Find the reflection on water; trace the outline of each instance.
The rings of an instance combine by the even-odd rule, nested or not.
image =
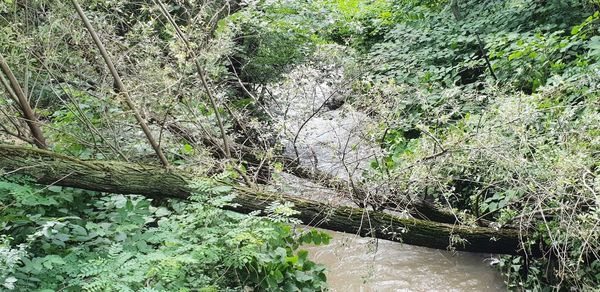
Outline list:
[[[332,291],[344,292],[351,291],[507,291],[498,272],[486,263],[486,256],[480,254],[464,253],[458,253],[454,255],[450,252],[408,245],[382,240],[375,240],[337,232],[325,231],[334,237],[329,245],[321,246],[305,246],[313,260],[326,266],[328,270],[328,282]]]

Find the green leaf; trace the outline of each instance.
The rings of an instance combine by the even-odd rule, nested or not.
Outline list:
[[[523,53],[522,51],[517,51],[512,53],[508,56],[508,60],[510,61],[514,59],[518,59],[522,57]]]
[[[212,187],[212,191],[215,193],[220,194],[225,194],[231,192],[232,188],[231,186],[218,186],[213,188]]]
[[[182,147],[182,153],[186,155],[190,155],[194,153],[194,148],[189,144],[184,144]]]
[[[298,271],[295,271],[295,277],[298,281],[303,282],[307,282],[312,280],[313,278],[311,275],[306,273],[307,272],[300,271],[296,270]]]
[[[60,186],[56,186],[52,185],[54,186],[49,186],[47,189],[52,192],[59,193],[62,191],[62,187]]]
[[[571,30],[571,35],[577,35],[580,31],[582,27],[578,25],[579,26],[574,26]]]
[[[61,265],[65,265],[66,263],[60,256],[56,255],[51,255],[44,257],[42,260],[42,265],[47,269],[51,270],[56,266]]]

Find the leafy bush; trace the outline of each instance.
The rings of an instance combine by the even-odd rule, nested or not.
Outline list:
[[[460,1],[460,19],[456,20],[450,8],[439,10],[426,7],[406,5],[401,9],[396,9],[396,14],[392,17],[397,20],[397,24],[386,32],[384,41],[373,45],[370,51],[369,62],[379,64],[374,70],[378,78],[395,78],[398,83],[423,84],[435,87],[440,85],[449,87],[458,84],[470,84],[492,76],[485,64],[484,56],[491,47],[493,57],[507,56],[511,53],[497,55],[498,50],[507,46],[522,47],[519,54],[515,48],[509,68],[507,63],[497,64],[496,69],[506,75],[499,76],[503,82],[513,81],[532,84],[531,78],[540,80],[536,82],[537,86],[543,84],[548,74],[542,71],[559,60],[554,52],[538,52],[554,47],[562,53],[569,49],[573,50],[578,47],[576,43],[570,43],[567,49],[557,38],[561,37],[567,29],[579,24],[587,16],[585,8],[582,4],[575,1],[551,1],[545,5],[534,1]],[[540,60],[538,64],[523,60],[535,69],[522,71],[517,77],[510,68],[519,68],[525,64],[516,62],[517,56],[529,57]],[[531,35],[530,41],[515,39]],[[571,11],[568,17],[562,17],[565,10]],[[539,76],[528,76],[535,71]],[[481,42],[476,38],[480,36]]]
[[[561,75],[565,69],[580,66],[586,66],[585,55],[590,46],[590,35],[597,34],[596,30],[598,26],[597,21],[600,13],[596,12],[581,23],[572,27],[570,34],[562,30],[550,32],[520,33],[501,33],[496,35],[490,47],[490,57],[496,69],[501,80],[527,92],[533,92],[545,83],[551,75]]]
[[[386,31],[382,41],[375,42],[363,57],[371,72],[361,81],[367,84],[357,92],[362,95],[355,104],[377,114],[380,123],[370,139],[381,142],[383,154],[373,161],[365,183],[374,185],[387,184],[397,201],[432,200],[442,207],[452,210],[464,224],[478,225],[483,219],[493,222],[492,227],[508,226],[530,232],[524,248],[530,251],[547,250],[542,258],[504,257],[499,263],[510,289],[592,289],[600,284],[600,263],[596,252],[600,247],[598,228],[598,171],[597,154],[599,150],[598,84],[599,12],[589,12],[587,4],[576,1],[508,1],[460,1],[461,20],[455,20],[450,6],[416,7],[402,1],[399,6],[415,8],[408,12],[396,7],[392,16],[399,21]],[[485,56],[489,59],[497,81],[487,66]]]
[[[238,290],[246,286],[268,291],[278,291],[282,286],[291,291],[316,291],[325,289],[324,267],[307,259],[307,252],[297,250],[301,244],[327,244],[329,235],[313,230],[305,232],[293,227],[288,223],[298,223],[287,216],[294,214],[293,207],[285,204],[272,207],[266,217],[248,216],[218,209],[229,202],[233,195],[228,187],[217,186],[209,182],[199,182],[196,186],[199,192],[191,198],[193,202],[171,202],[155,207],[152,201],[144,197],[103,194],[58,187],[41,188],[21,178],[4,179],[0,181],[0,220],[3,232],[0,248],[0,279],[6,289],[23,291],[40,290],[93,291],[207,291]]]
[[[299,63],[313,51],[314,45],[320,41],[314,30],[309,24],[316,23],[310,18],[315,15],[301,3],[282,1],[275,1],[256,5],[250,5],[230,16],[220,21],[218,34],[233,34],[237,45],[230,57],[230,63],[243,81],[259,84],[265,84],[276,80],[294,65]]]

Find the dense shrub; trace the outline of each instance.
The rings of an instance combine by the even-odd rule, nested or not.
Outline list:
[[[55,290],[78,291],[212,291],[239,290],[246,286],[265,291],[278,291],[282,286],[291,291],[304,290],[316,291],[325,289],[324,267],[308,260],[306,251],[297,250],[301,244],[329,242],[329,236],[323,233],[293,228],[289,223],[297,223],[286,216],[295,213],[290,205],[274,205],[264,218],[243,215],[219,209],[233,196],[228,187],[216,186],[209,182],[199,182],[196,186],[199,192],[192,197],[192,202],[170,202],[158,205],[145,197],[104,194],[54,186],[44,188],[33,185],[23,178],[4,179],[0,181],[0,223],[3,230],[0,245],[0,281],[5,289],[21,291],[46,291]]]
[[[600,246],[598,228],[598,164],[598,97],[600,77],[598,63],[599,13],[589,10],[590,6],[577,1],[460,1],[461,20],[454,19],[450,5],[440,9],[421,6],[409,14],[397,10],[399,22],[385,34],[383,41],[374,44],[365,58],[365,64],[374,64],[362,106],[380,114],[381,132],[373,132],[373,139],[383,139],[384,156],[372,162],[373,169],[370,181],[394,181],[392,189],[400,190],[397,200],[416,199],[432,199],[442,206],[451,206],[465,224],[475,224],[486,218],[497,226],[510,226],[529,231],[531,241],[524,243],[526,250],[547,250],[542,258],[506,257],[499,262],[510,289],[591,289],[598,286],[600,279],[600,263],[596,251]],[[496,79],[486,63],[487,56]]]

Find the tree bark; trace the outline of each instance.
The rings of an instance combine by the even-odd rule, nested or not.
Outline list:
[[[294,209],[301,213],[295,216],[308,225],[328,229],[401,242],[408,244],[440,249],[452,249],[463,251],[508,254],[521,254],[520,239],[526,236],[515,230],[497,230],[489,228],[453,225],[397,216],[388,213],[344,206],[333,206],[323,203],[280,194],[269,193],[238,186],[233,186],[237,195],[233,201],[236,207],[228,206],[224,208],[234,211],[245,213],[264,209],[276,201],[286,201],[294,204]],[[28,148],[0,144],[0,168],[6,173],[12,173],[30,176],[38,183],[58,185],[112,193],[131,194],[139,194],[154,198],[174,198],[185,199],[194,191],[188,186],[192,178],[185,171],[122,162],[106,161],[85,161],[39,149]]]
[[[17,101],[27,124],[30,130],[34,142],[36,146],[42,149],[47,148],[46,142],[39,125],[39,122],[33,110],[30,105],[27,97],[24,91],[19,84],[15,76],[10,68],[1,54],[0,55],[0,70],[9,78],[9,84],[4,84],[5,88],[10,96]]]

